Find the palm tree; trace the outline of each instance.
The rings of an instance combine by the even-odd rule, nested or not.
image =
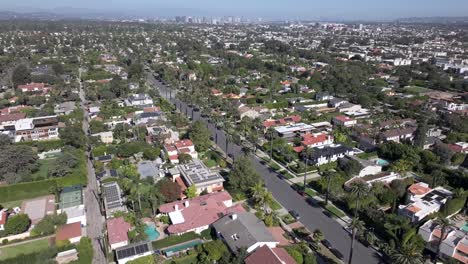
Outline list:
[[[369,187],[366,182],[360,181],[356,181],[351,184],[351,192],[355,197],[356,198],[355,205],[355,210],[354,214],[356,218],[357,214],[359,206],[359,202],[360,200],[368,195],[370,191]]]
[[[331,180],[334,175],[334,173],[330,171],[325,171],[323,174],[324,178],[325,176],[327,180],[327,186],[325,200],[325,205],[328,205],[330,190]]]
[[[351,221],[350,225],[352,232],[351,245],[349,255],[348,264],[350,264],[352,263],[354,244],[355,240],[357,231],[360,230],[362,230],[364,227],[364,223],[356,217]]]
[[[304,151],[305,159],[305,169],[303,183],[303,190],[305,194],[307,182],[307,176],[309,168],[308,169],[309,164],[309,160],[311,155],[313,151],[312,149],[306,146]]]
[[[273,196],[272,193],[268,191],[267,192],[266,188],[262,196],[263,204],[264,213],[266,214],[267,212],[268,207],[269,209],[269,203],[270,205],[273,200]]]
[[[255,185],[250,188],[250,190],[253,200],[257,203],[262,203],[263,195],[263,194],[265,191],[263,184],[261,182],[257,182]]]
[[[436,264],[440,254],[440,248],[443,240],[448,230],[452,225],[451,221],[441,215],[439,215],[439,217],[435,220],[434,221],[435,224],[437,224],[441,232],[437,245],[436,255],[434,259],[434,264]]]
[[[273,144],[274,139],[275,135],[275,131],[274,129],[270,127],[268,130],[267,134],[269,134],[270,144],[270,161],[272,160]]]
[[[392,262],[395,264],[422,264],[423,262],[422,256],[419,250],[415,250],[415,248],[410,245],[405,245],[401,247],[400,248],[400,249],[394,252],[391,256]]]

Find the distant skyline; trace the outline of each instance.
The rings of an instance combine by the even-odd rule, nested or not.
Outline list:
[[[23,11],[58,11],[70,13],[77,11],[84,12],[93,12],[150,17],[199,16],[231,16],[262,17],[268,19],[307,19],[316,20],[325,19],[348,20],[388,20],[411,17],[456,16],[468,16],[468,0],[335,0],[290,0],[286,1],[274,0],[82,0],[78,1],[74,0],[3,0],[1,5],[0,10]]]

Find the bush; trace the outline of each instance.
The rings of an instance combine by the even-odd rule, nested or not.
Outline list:
[[[462,209],[465,203],[466,199],[466,197],[461,197],[459,198],[454,198],[450,200],[445,204],[443,209],[443,213],[445,216],[449,216],[457,212]]]
[[[93,255],[93,249],[91,239],[87,237],[82,237],[79,242],[77,246],[78,256],[79,258],[78,263],[81,264],[90,264],[92,263]]]
[[[23,232],[27,231],[30,225],[30,220],[27,214],[20,214],[16,215],[9,218],[5,225],[5,230],[8,235],[17,234],[23,233]]]

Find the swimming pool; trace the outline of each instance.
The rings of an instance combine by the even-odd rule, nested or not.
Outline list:
[[[168,256],[171,256],[176,253],[180,251],[195,247],[196,246],[203,243],[201,242],[203,241],[196,239],[198,240],[193,240],[186,243],[181,244],[171,247],[161,250]]]
[[[388,161],[380,158],[379,158],[375,160],[375,163],[380,166],[386,166],[390,164]]]
[[[468,232],[468,222],[465,222],[465,223],[461,228],[463,231]]]
[[[146,226],[144,232],[147,234],[149,241],[153,241],[158,239],[160,235],[160,234],[156,228],[154,223],[148,222],[150,223],[146,223]]]

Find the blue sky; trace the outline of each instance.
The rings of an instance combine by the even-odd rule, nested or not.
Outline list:
[[[322,18],[362,20],[381,20],[405,17],[438,16],[468,16],[468,0],[319,0],[197,0],[78,0],[0,0],[0,9],[19,10],[23,8],[32,8],[49,9],[69,7],[103,11],[123,12],[129,14],[136,14],[158,16],[191,15],[223,15],[254,16],[272,18],[303,18],[318,19]]]

